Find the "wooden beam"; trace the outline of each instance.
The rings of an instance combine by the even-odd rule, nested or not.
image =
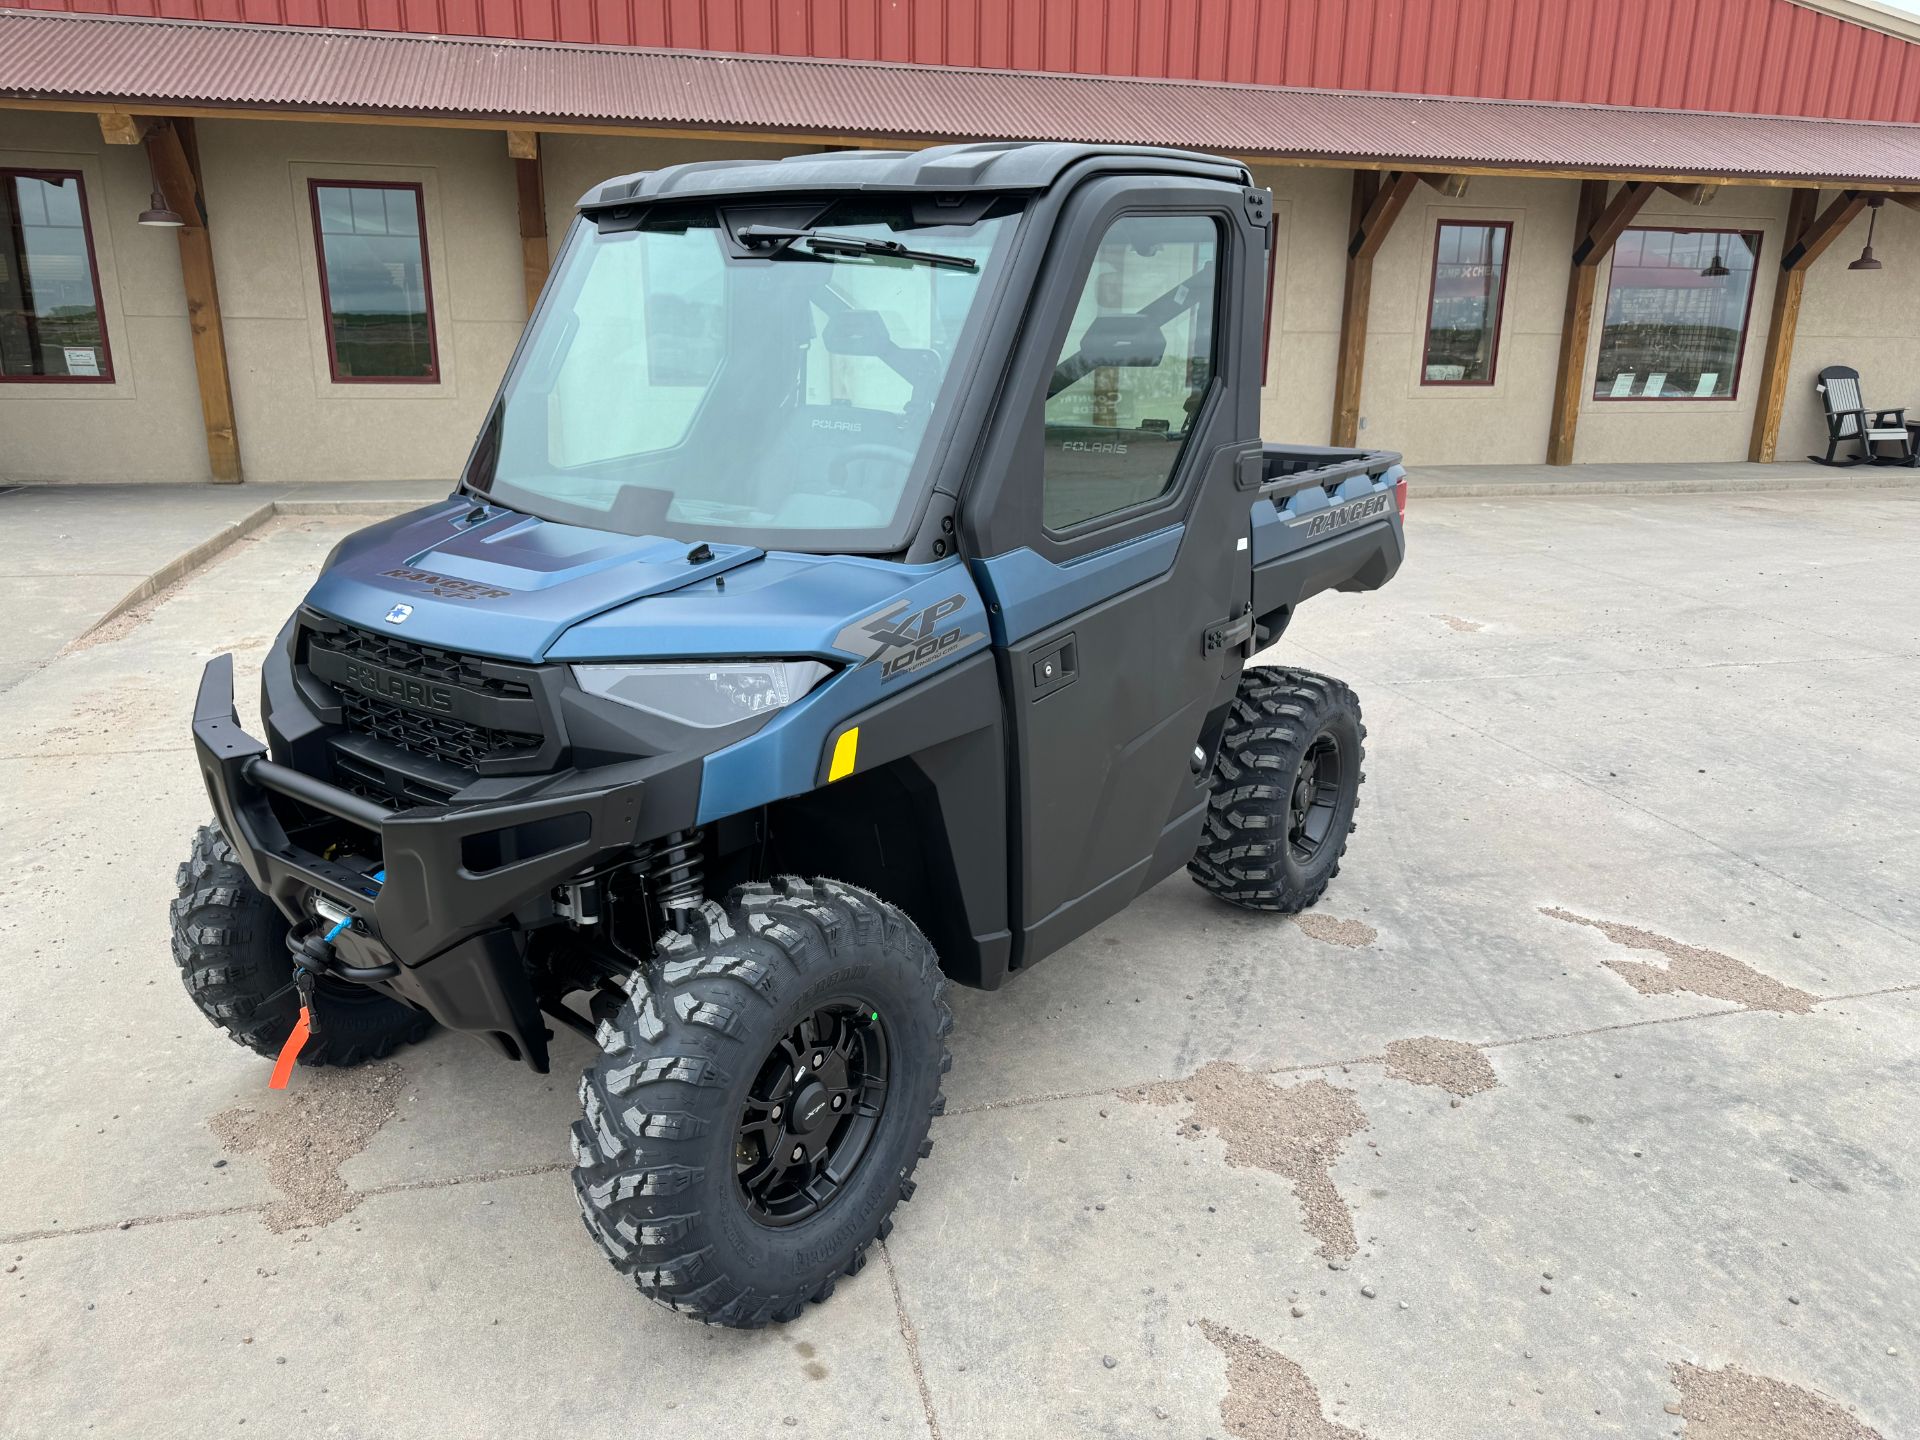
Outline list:
[[[1421,173],[1417,179],[1431,187],[1447,198],[1457,198],[1466,194],[1472,177],[1463,173],[1449,173],[1445,174]]]
[[[119,111],[103,111],[97,114],[103,139],[107,144],[129,146],[143,143],[148,133],[158,122],[151,117],[137,116]]]
[[[1597,273],[1597,267],[1579,264],[1577,241],[1575,262],[1571,264],[1560,342],[1547,455],[1549,464],[1566,465],[1572,461]],[[1590,180],[1582,183],[1578,204],[1575,233],[1583,243],[1606,207],[1606,181]]]
[[[518,160],[537,160],[539,156],[539,136],[537,131],[514,129],[510,129],[506,132],[509,157]]]
[[[1577,242],[1573,258],[1574,266],[1594,268],[1611,249],[1620,236],[1636,217],[1656,188],[1652,183],[1641,181],[1628,181],[1615,195]]]
[[[518,217],[522,251],[523,277],[527,314],[531,316],[549,271],[550,263],[542,162],[537,158],[520,157],[513,160],[516,176]]]
[[[1409,172],[1395,172],[1383,176],[1373,188],[1369,205],[1353,229],[1348,248],[1349,256],[1370,260],[1377,252],[1418,183],[1418,177]]]
[[[1811,265],[1867,205],[1868,194],[1857,190],[1847,190],[1830,203],[1796,240],[1788,244],[1781,263],[1784,270],[1802,270]]]
[[[1684,184],[1667,182],[1661,182],[1659,188],[1694,206],[1703,206],[1711,201],[1720,188],[1719,184],[1703,183]]]
[[[192,121],[176,120],[157,126],[145,140],[151,169],[168,203],[186,222],[177,232],[192,347],[212,479],[218,483],[240,483],[242,474],[221,311]]]
[[[200,190],[196,161],[187,151],[188,138],[192,135],[192,121],[166,121],[156,126],[144,140],[154,185],[166,200],[168,207],[180,215],[186,229],[204,228],[206,216]]]
[[[1335,387],[1330,442],[1334,446],[1353,445],[1357,437],[1359,383],[1363,373],[1366,318],[1370,305],[1371,263],[1355,257],[1350,237],[1364,233],[1365,220],[1378,200],[1380,177],[1372,172],[1357,171],[1353,174],[1348,232],[1350,236],[1336,362]]]
[[[1775,459],[1800,305],[1806,277],[1805,264],[1788,264],[1784,258],[1777,276],[1748,456],[1754,463],[1770,463]],[[1799,190],[1792,195],[1785,235],[1785,257],[1793,254],[1814,222],[1819,196],[1818,190]]]
[[[1354,446],[1357,438],[1374,257],[1420,180],[1408,171],[1379,176],[1363,170],[1354,175],[1341,324],[1337,354],[1331,444],[1338,446]]]
[[[1920,194],[1887,193],[1886,198],[1906,208],[1920,212]]]

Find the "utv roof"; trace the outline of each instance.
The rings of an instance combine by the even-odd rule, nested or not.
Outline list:
[[[798,155],[776,160],[728,160],[692,162],[610,179],[588,191],[578,203],[584,209],[643,200],[729,194],[859,189],[883,192],[922,192],[1039,191],[1051,187],[1068,169],[1089,161],[1091,168],[1169,173],[1250,186],[1251,176],[1244,165],[1216,156],[1170,148],[1046,142],[997,142],[938,146],[914,151],[852,150]]]

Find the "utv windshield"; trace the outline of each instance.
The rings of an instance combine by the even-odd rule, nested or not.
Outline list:
[[[608,529],[816,551],[897,549],[919,503],[918,466],[931,429],[944,424],[955,356],[978,326],[1015,218],[996,214],[964,224],[915,225],[910,204],[860,198],[795,224],[792,206],[665,213],[619,229],[580,219],[469,466],[468,482],[500,503],[551,519]]]

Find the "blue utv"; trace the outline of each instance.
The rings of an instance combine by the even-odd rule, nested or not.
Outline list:
[[[270,649],[260,691],[264,744],[237,720],[230,656],[205,668],[192,727],[216,822],[198,834],[172,909],[174,953],[194,1002],[237,1041],[282,1063],[354,1065],[445,1025],[545,1073],[556,1023],[591,1040],[572,1175],[588,1231],[644,1293],[697,1319],[741,1327],[789,1319],[858,1268],[912,1187],[949,1066],[946,982],[991,989],[1087,932],[1181,867],[1225,902],[1283,913],[1313,904],[1337,869],[1355,813],[1365,732],[1351,691],[1308,671],[1245,666],[1312,594],[1382,586],[1402,560],[1405,478],[1394,454],[1263,445],[1259,433],[1272,201],[1239,163],[1178,151],[1034,143],[688,164],[611,180],[588,193],[451,498],[345,539]]]

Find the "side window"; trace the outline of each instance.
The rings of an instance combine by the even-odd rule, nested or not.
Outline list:
[[[1218,223],[1200,216],[1123,216],[1111,225],[1098,247],[1053,376],[1045,406],[1043,515],[1046,528],[1057,530],[1138,506],[1167,492],[1185,439],[1213,375]]]

